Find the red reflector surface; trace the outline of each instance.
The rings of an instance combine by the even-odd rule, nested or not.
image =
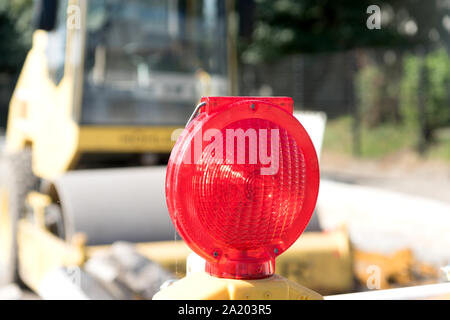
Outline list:
[[[179,233],[192,249],[207,260],[207,272],[220,277],[252,279],[265,277],[274,273],[274,258],[285,251],[301,234],[309,221],[316,202],[318,183],[318,173],[317,160],[313,146],[303,127],[288,113],[274,106],[269,109],[255,107],[247,114],[250,104],[237,106],[212,115],[201,114],[186,130],[174,149],[168,167],[166,190],[169,211]],[[194,136],[201,137],[204,132],[211,128],[216,130],[213,138],[201,144],[200,153],[195,157]],[[233,135],[226,135],[230,132],[246,133],[241,140]]]

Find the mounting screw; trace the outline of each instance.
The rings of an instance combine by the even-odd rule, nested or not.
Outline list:
[[[250,108],[254,111],[256,108],[255,104],[251,104]]]
[[[274,251],[275,254],[277,255],[279,251],[278,248],[275,248]]]
[[[216,259],[217,258],[219,254],[217,253],[219,252],[215,251],[214,250],[213,255]]]

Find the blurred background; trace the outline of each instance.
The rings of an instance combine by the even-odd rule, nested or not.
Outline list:
[[[312,231],[341,229],[350,238],[352,250],[341,254],[349,261],[327,262],[334,254],[340,235],[323,240],[332,248],[315,260],[301,248],[281,264],[282,273],[326,294],[370,289],[371,266],[379,266],[384,273],[375,289],[443,281],[449,271],[450,215],[450,0],[367,0],[250,0],[202,1],[198,0],[138,1],[92,0],[87,7],[85,47],[80,50],[75,31],[66,30],[65,19],[70,12],[61,4],[53,26],[46,26],[47,18],[40,16],[41,29],[48,27],[48,45],[43,58],[48,69],[45,75],[53,85],[62,88],[79,70],[71,74],[74,51],[84,52],[83,94],[71,96],[80,106],[75,117],[83,130],[90,126],[169,126],[167,130],[184,125],[198,100],[200,91],[203,95],[292,96],[300,119],[309,131],[308,117],[315,114],[326,127],[322,137],[321,129],[313,124],[311,129],[320,155],[322,184],[316,214],[310,227]],[[11,98],[20,100],[20,90],[13,94],[30,47],[41,43],[40,31],[35,32],[36,8],[33,0],[0,0],[0,130],[3,142],[6,131]],[[44,180],[72,169],[92,169],[165,163],[172,146],[153,137],[125,135],[122,144],[107,146],[118,149],[110,152],[102,145],[82,144],[99,134],[95,132],[78,146],[81,157],[74,157],[72,168],[51,166],[39,157],[34,174]],[[330,277],[321,282],[324,271],[307,273],[300,270],[326,265],[346,268],[351,264],[348,279],[330,270]],[[153,142],[157,145],[158,158],[141,156]],[[46,188],[43,183],[39,190],[48,190],[53,202],[60,205],[56,187]],[[99,232],[95,245],[111,244],[110,238],[101,238]],[[27,72],[28,85],[41,79]],[[177,276],[179,263],[174,264],[165,259]],[[95,230],[80,229],[95,239]],[[63,237],[51,228],[51,233],[68,240],[66,228]],[[121,236],[117,226],[117,240],[128,240],[127,236]],[[115,152],[119,150],[130,153],[119,158]],[[34,280],[28,280],[27,284],[37,291]],[[16,137],[11,134],[11,145],[15,147]],[[149,254],[160,263],[161,257]]]
[[[256,0],[252,1],[237,1],[236,9],[238,24],[238,71],[235,92],[241,95],[282,95],[294,97],[296,109],[325,111],[328,118],[323,150],[323,171],[337,176],[343,172],[350,178],[438,198],[449,202],[450,122],[450,67],[448,51],[450,44],[450,2],[445,0],[419,1],[410,0],[386,1],[306,1],[282,0],[272,1]],[[33,28],[32,19],[33,0],[1,0],[0,5],[0,126],[5,129],[9,103],[18,75],[31,44]],[[366,25],[370,15],[366,9],[375,3],[381,10],[381,29],[369,29]]]

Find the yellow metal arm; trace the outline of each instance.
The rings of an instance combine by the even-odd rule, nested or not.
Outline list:
[[[152,298],[155,300],[324,300],[321,295],[311,290],[278,275],[266,279],[256,280],[242,280],[226,279],[213,277],[203,272],[200,272],[191,274],[159,292]]]

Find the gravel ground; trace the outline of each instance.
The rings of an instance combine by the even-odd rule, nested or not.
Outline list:
[[[423,160],[412,154],[405,153],[396,155],[379,160],[357,160],[345,156],[328,153],[322,154],[321,169],[321,173],[322,177],[333,180],[355,184],[378,187],[383,189],[397,191],[450,203],[450,163],[439,162]]]

